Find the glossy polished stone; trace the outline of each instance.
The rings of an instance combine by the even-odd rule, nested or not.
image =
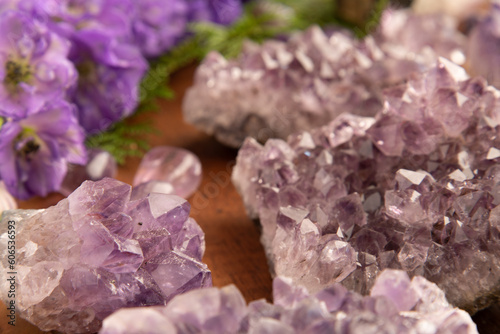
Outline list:
[[[186,198],[195,192],[201,181],[202,172],[201,163],[198,157],[185,149],[166,146],[161,146],[154,148],[145,154],[138,169],[134,178],[133,185],[138,188],[137,191],[143,193],[150,191],[157,191],[169,194],[174,194],[181,197]],[[155,182],[147,184],[151,181]]]

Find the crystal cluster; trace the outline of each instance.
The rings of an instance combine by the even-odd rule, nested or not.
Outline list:
[[[253,139],[247,139],[239,152],[232,179],[242,196],[250,215],[260,218],[263,229],[262,241],[275,274],[290,277],[313,292],[336,282],[363,294],[369,291],[378,272],[385,268],[403,269],[411,275],[422,275],[442,288],[452,304],[474,312],[492,302],[500,292],[500,140],[500,92],[480,78],[469,79],[462,68],[441,58],[434,68],[414,79],[386,91],[384,109],[374,117],[363,117],[347,113],[341,115],[326,126],[290,136],[287,141],[272,138],[263,147]]]
[[[403,334],[408,333],[455,333],[470,334],[477,333],[476,327],[467,313],[449,305],[442,291],[434,284],[419,276],[410,279],[404,271],[386,270],[377,279],[370,296],[363,296],[349,291],[340,285],[333,285],[315,294],[309,294],[304,288],[292,285],[290,279],[278,277],[274,281],[274,305],[262,300],[252,302],[247,306],[240,292],[232,285],[220,289],[214,288],[196,290],[176,297],[165,307],[136,308],[120,310],[104,320],[103,327],[100,334],[165,333],[308,333],[312,334],[327,333],[343,334],[358,333],[368,334],[389,333]]]
[[[8,221],[15,221],[16,243],[16,306],[18,314],[44,330],[55,330],[67,333],[90,333],[98,331],[104,318],[119,308],[137,306],[164,305],[177,294],[196,288],[211,286],[211,274],[201,259],[205,248],[203,232],[194,220],[189,217],[190,205],[180,197],[162,194],[151,194],[146,198],[130,201],[131,186],[108,178],[97,182],[87,181],[67,198],[50,208],[36,211],[15,210],[3,212],[0,228],[0,261],[1,265],[0,286],[2,300],[8,301],[9,284],[6,275],[13,270],[9,267],[7,243],[9,239],[7,231]]]
[[[176,195],[181,197],[186,198],[195,192],[201,182],[202,172],[201,162],[196,155],[185,149],[167,146],[162,146],[154,148],[145,154],[135,175],[133,183],[134,188],[132,197],[139,196],[144,196],[152,192],[157,192]]]
[[[423,71],[434,63],[438,55],[463,63],[463,37],[455,29],[454,23],[441,16],[414,16],[406,11],[387,10],[383,15],[381,26],[377,34],[359,40],[346,31],[325,32],[315,26],[292,36],[285,42],[277,40],[266,41],[262,46],[247,44],[239,59],[229,61],[216,52],[208,55],[197,70],[194,86],[189,89],[184,99],[183,112],[187,121],[216,136],[224,144],[239,147],[247,135],[262,141],[275,137],[283,138],[296,131],[309,129],[326,123],[344,111],[368,117],[375,115],[382,107],[381,92],[384,87],[400,82],[412,73]]]

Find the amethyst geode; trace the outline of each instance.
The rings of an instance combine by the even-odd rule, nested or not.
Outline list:
[[[322,333],[343,334],[368,334],[391,333],[405,334],[416,333],[436,334],[450,333],[473,334],[478,332],[468,313],[449,306],[442,290],[418,275],[411,280],[404,271],[386,270],[377,279],[370,296],[364,296],[349,291],[340,285],[333,285],[313,295],[309,294],[304,288],[292,285],[290,279],[278,277],[273,283],[274,305],[262,300],[254,301],[247,306],[240,292],[232,285],[221,289],[213,288],[196,290],[176,297],[165,307],[135,308],[121,310],[105,319],[100,334],[126,334],[147,333],[152,334],[175,333],[225,333],[286,334],[299,333],[318,334]]]
[[[109,178],[97,182],[87,181],[67,198],[61,201],[55,206],[42,210],[15,210],[3,212],[0,228],[0,262],[3,267],[0,274],[2,299],[8,302],[7,293],[8,289],[7,272],[16,272],[16,305],[18,314],[44,330],[56,330],[68,333],[85,333],[98,331],[104,318],[119,308],[137,306],[163,305],[175,295],[196,288],[211,286],[211,274],[201,259],[205,248],[203,232],[194,220],[189,217],[190,205],[183,199],[173,195],[153,194],[138,200],[130,201],[131,186]],[[7,245],[8,238],[7,221],[14,221],[16,229],[16,263],[14,268],[9,268]]]
[[[480,78],[469,79],[463,69],[441,58],[436,66],[423,75],[385,92],[385,108],[373,118],[343,114],[324,127],[290,136],[287,141],[272,139],[262,146],[252,139],[247,140],[239,152],[232,180],[242,195],[248,211],[254,217],[259,217],[263,228],[262,240],[275,275],[288,276],[314,293],[335,281],[364,294],[369,291],[377,274],[384,268],[404,269],[411,275],[422,275],[442,288],[452,304],[473,312],[485,307],[500,297],[500,125],[500,92]]]
[[[247,135],[263,142],[269,138],[284,138],[294,132],[324,125],[342,112],[348,112],[364,116],[374,116],[382,107],[382,88],[401,82],[413,73],[418,73],[432,66],[439,56],[464,62],[463,50],[464,38],[455,29],[453,23],[438,16],[414,16],[406,11],[386,10],[378,33],[359,40],[346,31],[332,31],[326,32],[315,26],[292,36],[285,42],[276,40],[267,41],[261,46],[248,43],[237,60],[227,60],[218,53],[210,53],[197,69],[194,86],[188,90],[183,103],[183,112],[186,120],[210,134],[214,134],[218,140],[228,145],[239,147]]]

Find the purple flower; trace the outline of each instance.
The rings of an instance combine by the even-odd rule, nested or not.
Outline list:
[[[211,21],[213,16],[211,11],[209,7],[208,0],[188,0],[184,2],[186,2],[188,6],[189,10],[188,15],[188,20],[193,22],[202,21]]]
[[[0,129],[0,177],[11,194],[20,199],[26,199],[35,195],[46,196],[49,192],[58,190],[67,171],[67,163],[84,164],[86,159],[86,155],[84,143],[84,133],[74,115],[74,106],[62,100],[56,100],[43,106],[40,111],[22,120],[3,119]]]
[[[84,30],[75,34],[73,38],[73,47],[69,58],[75,63],[79,74],[78,86],[73,96],[73,101],[77,106],[78,119],[83,128],[89,133],[103,131],[113,123],[132,113],[137,106],[139,95],[139,84],[148,67],[147,63],[137,47],[120,41],[112,35],[98,30]]]
[[[14,10],[18,8],[18,4],[19,0],[3,0],[1,1],[0,2],[0,13],[2,13],[8,10]]]
[[[9,10],[0,15],[0,76],[0,116],[9,117],[19,119],[38,111],[48,101],[63,97],[68,89],[74,84],[77,78],[74,66],[67,58],[70,45],[68,41],[51,32],[43,25],[24,12]]]
[[[71,99],[78,107],[77,116],[82,127],[89,133],[102,131],[118,120],[131,114],[137,106],[140,81],[145,73],[148,65],[136,46],[130,44],[133,40],[131,26],[131,19],[135,14],[135,3],[130,0],[25,0],[18,6],[39,20],[46,22],[50,29],[66,37],[71,41],[70,60],[76,65],[79,76],[77,87],[71,91]]]
[[[188,0],[189,8],[189,17],[190,21],[208,21],[220,24],[227,25],[232,23],[242,14],[242,5],[240,0]]]
[[[46,0],[42,1],[38,0],[24,0],[19,3],[19,8],[23,10],[31,13],[40,20],[46,22],[49,27],[58,33],[66,37],[71,38],[72,34],[78,31],[87,29],[96,30],[101,30],[130,39],[131,33],[130,25],[131,21],[131,17],[134,9],[134,3],[130,0]]]
[[[212,16],[210,20],[211,21],[219,24],[226,25],[233,23],[237,18],[241,16],[242,12],[242,5],[240,0],[208,0],[208,5],[210,9]]]
[[[136,2],[136,16],[132,23],[132,27],[136,45],[137,43],[145,56],[152,57],[157,56],[174,46],[188,33],[188,23],[198,21],[209,21],[221,24],[230,24],[240,16],[242,11],[242,6],[239,0],[144,0]]]

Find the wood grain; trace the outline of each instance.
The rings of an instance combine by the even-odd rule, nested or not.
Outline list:
[[[182,147],[190,150],[199,156],[203,166],[203,178],[200,188],[189,200],[192,206],[192,214],[205,232],[206,242],[206,251],[204,260],[212,272],[214,286],[221,287],[230,284],[235,284],[243,294],[247,301],[263,298],[271,300],[271,281],[265,256],[259,240],[259,226],[247,217],[240,197],[229,179],[237,151],[223,146],[213,139],[184,122],[182,116],[181,105],[184,92],[191,84],[194,71],[194,65],[177,73],[172,79],[172,85],[177,97],[171,101],[159,101],[161,109],[160,113],[149,113],[143,116],[151,119],[155,126],[161,130],[159,135],[148,135],[148,141],[152,146],[167,145]],[[477,314],[474,318],[481,333],[500,333],[500,307],[494,306]],[[0,333],[11,334],[33,334],[44,333],[24,320],[17,318],[17,327],[7,326],[6,307],[0,303]],[[64,197],[58,194],[52,194],[46,198],[37,198],[19,203],[21,208],[45,208],[55,204]],[[126,164],[119,168],[117,179],[130,184],[141,159],[133,158],[127,160]]]

